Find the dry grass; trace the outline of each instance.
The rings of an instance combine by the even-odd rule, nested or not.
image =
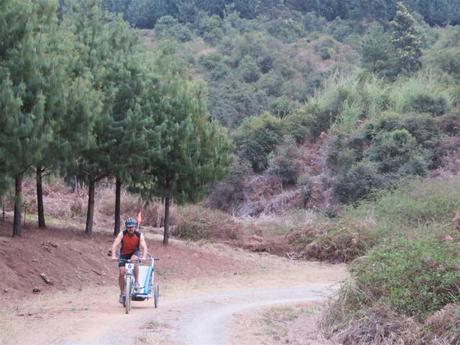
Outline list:
[[[335,340],[344,345],[421,345],[420,340],[421,329],[419,324],[412,319],[403,317],[390,309],[382,306],[383,307],[377,307],[367,310],[365,314],[360,317],[355,319],[349,323],[346,328],[337,333],[334,337]]]
[[[173,231],[173,235],[180,238],[193,240],[210,239],[214,239],[228,241],[235,241],[240,239],[242,235],[242,226],[238,223],[229,215],[221,211],[208,209],[197,205],[191,205],[179,208],[177,216],[177,224]]]
[[[426,327],[423,341],[427,344],[440,345],[447,344],[460,345],[460,303],[448,304],[442,309],[436,312],[425,320]]]

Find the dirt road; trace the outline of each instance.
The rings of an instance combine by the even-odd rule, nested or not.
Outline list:
[[[88,345],[123,344],[150,345],[154,344],[169,345],[195,345],[242,344],[261,332],[249,324],[243,331],[236,325],[248,315],[255,315],[265,308],[270,306],[322,300],[333,292],[338,282],[346,276],[345,266],[339,265],[334,266],[316,263],[301,263],[264,255],[251,257],[257,264],[253,271],[243,273],[229,272],[218,278],[205,278],[171,281],[161,285],[160,307],[154,310],[152,301],[134,302],[130,315],[125,315],[121,306],[117,302],[117,287],[103,288],[61,293],[31,301],[26,301],[14,310],[8,310],[0,320],[0,344],[5,345]]]

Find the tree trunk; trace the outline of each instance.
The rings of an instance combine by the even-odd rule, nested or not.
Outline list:
[[[1,198],[2,204],[2,220],[5,221],[6,216],[6,212],[4,199],[3,197]]]
[[[42,229],[46,228],[45,218],[44,213],[43,192],[42,183],[42,174],[44,171],[43,167],[38,166],[36,170],[36,185],[38,215],[38,227]]]
[[[169,211],[170,201],[169,197],[166,197],[165,200],[165,208],[164,227],[164,232],[163,245],[167,246],[169,241]]]
[[[120,230],[120,217],[121,209],[121,188],[122,182],[121,180],[118,176],[116,179],[116,183],[115,204],[115,213],[114,226],[114,230],[113,235],[116,236],[119,234]]]
[[[88,236],[92,234],[93,222],[94,215],[95,195],[95,181],[91,179],[89,182],[88,189],[88,199],[87,216],[85,232]]]
[[[22,184],[23,174],[21,173],[15,176],[15,199],[14,210],[13,233],[13,237],[17,236],[21,236],[22,231],[21,226],[22,201]]]

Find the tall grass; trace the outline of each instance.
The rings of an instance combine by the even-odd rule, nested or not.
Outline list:
[[[378,196],[376,202],[364,202],[355,208],[350,207],[345,213],[345,217],[365,218],[370,216],[375,217],[375,221],[381,227],[393,227],[397,232],[411,228],[447,228],[452,224],[452,220],[456,212],[460,207],[460,176],[456,176],[449,179],[440,180],[432,179],[416,179],[405,183],[401,183],[399,187],[391,191],[383,192]]]
[[[429,112],[429,109],[423,109],[423,104],[420,104],[417,108],[417,100],[423,97],[430,99],[434,102],[443,103],[446,112],[452,107],[452,97],[444,85],[439,80],[439,79],[430,72],[425,72],[408,79],[402,79],[393,85],[388,91],[389,97],[391,101],[393,110],[399,113],[403,113],[415,111]]]

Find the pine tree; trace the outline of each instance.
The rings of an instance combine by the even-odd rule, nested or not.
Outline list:
[[[126,181],[141,149],[143,136],[142,129],[144,124],[140,102],[144,85],[143,72],[140,67],[141,61],[136,57],[138,46],[138,41],[135,32],[131,30],[126,22],[101,10],[97,1],[88,2],[87,1],[69,2],[73,7],[68,12],[68,16],[74,30],[74,34],[81,47],[78,55],[83,69],[87,69],[91,74],[93,87],[97,92],[100,104],[95,120],[92,132],[93,138],[89,146],[80,152],[75,164],[69,168],[69,173],[88,185],[88,203],[85,233],[91,234],[93,225],[95,194],[96,183],[101,180],[112,176],[116,176],[116,196],[115,225],[114,232],[118,232],[119,226],[120,190],[122,181]]]
[[[401,2],[398,2],[396,15],[394,19],[391,23],[393,34],[392,44],[393,44],[397,61],[397,65],[399,73],[407,74],[409,75],[414,73],[421,68],[421,60],[422,54],[420,36],[415,25],[415,21],[406,8]]]
[[[159,150],[152,151],[145,174],[137,179],[135,186],[142,194],[144,198],[162,197],[165,206],[163,243],[167,246],[169,238],[169,210],[172,200],[182,203],[192,201],[196,201],[203,196],[208,184],[223,176],[229,163],[232,146],[224,129],[208,119],[202,86],[188,81],[176,71],[172,72],[163,70],[159,84],[151,92],[152,99],[160,101],[155,105],[156,111],[150,114],[156,121],[155,132],[159,140]]]
[[[44,88],[55,73],[48,68],[49,64],[48,47],[46,43],[49,28],[52,27],[56,9],[54,3],[12,0],[6,0],[1,3],[0,20],[0,36],[2,40],[0,51],[0,80],[2,80],[0,100],[1,104],[0,121],[3,125],[0,129],[0,146],[2,150],[1,154],[9,173],[14,178],[15,190],[15,204],[14,213],[13,236],[21,236],[22,192],[22,180],[29,169],[42,159],[43,152],[49,145],[53,138],[53,121],[47,112],[47,98]]]

